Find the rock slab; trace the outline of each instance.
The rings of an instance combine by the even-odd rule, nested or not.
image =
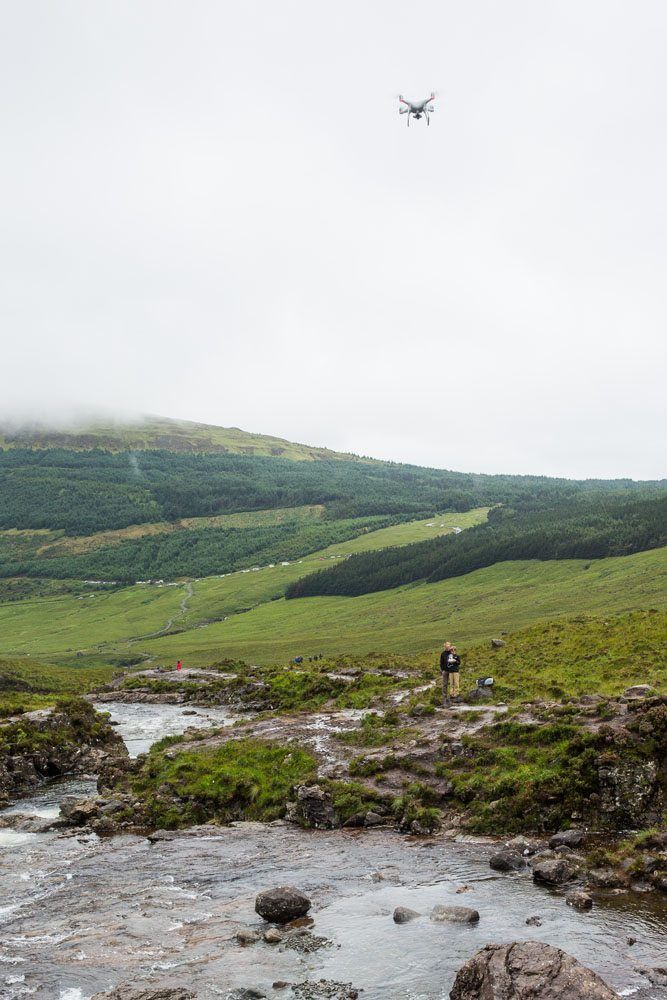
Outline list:
[[[438,922],[469,924],[478,922],[480,918],[479,912],[472,908],[461,906],[436,905],[431,912],[431,920]]]
[[[492,869],[503,872],[520,870],[526,866],[525,858],[516,851],[505,849],[493,854],[489,860],[489,864]]]
[[[284,886],[264,891],[256,897],[255,908],[257,913],[269,922],[283,924],[306,915],[311,906],[311,902],[307,896],[294,887]]]
[[[562,846],[566,846],[572,848],[580,846],[583,841],[585,835],[583,830],[573,828],[560,831],[551,837],[548,842],[548,846],[552,849]]]
[[[196,994],[184,988],[157,987],[138,987],[134,984],[122,984],[108,992],[96,993],[90,1000],[195,1000]]]
[[[490,944],[473,956],[459,971],[450,994],[450,1000],[536,1000],[599,1000],[618,1000],[618,996],[595,973],[583,966],[562,950],[540,942],[527,941],[502,945]]]
[[[578,869],[563,858],[555,860],[538,861],[533,864],[533,881],[548,885],[562,885],[573,879]]]

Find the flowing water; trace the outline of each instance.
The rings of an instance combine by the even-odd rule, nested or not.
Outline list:
[[[566,906],[561,895],[535,887],[528,874],[496,875],[488,866],[489,847],[406,837],[386,830],[311,832],[281,824],[244,824],[179,832],[154,843],[134,835],[104,839],[79,833],[19,834],[2,844],[0,859],[0,996],[8,1000],[31,996],[46,1000],[86,1000],[95,992],[126,981],[189,986],[201,1000],[225,997],[232,988],[250,985],[276,997],[272,982],[327,978],[354,983],[365,1000],[445,1000],[458,967],[487,942],[534,939],[560,946],[602,975],[621,995],[666,1000],[667,990],[652,986],[633,969],[638,965],[665,965],[665,900],[657,894],[623,894],[599,903],[585,915]],[[314,932],[329,939],[330,945],[308,955],[260,942],[243,948],[234,940],[237,930],[264,926],[253,910],[256,892],[276,884],[295,884],[313,899]],[[134,752],[140,752],[153,737],[195,725],[219,724],[230,720],[202,710],[200,716],[183,716],[177,706],[107,705]],[[51,819],[63,794],[89,794],[93,783],[79,780],[55,783],[13,809]],[[474,906],[481,914],[477,926],[434,924],[427,916],[436,903]],[[396,926],[391,915],[396,905],[407,905],[424,915],[410,923]],[[526,917],[540,915],[542,926],[526,927]],[[631,948],[628,935],[638,940]]]

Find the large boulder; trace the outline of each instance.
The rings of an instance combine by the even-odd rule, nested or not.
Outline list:
[[[474,956],[459,970],[449,1000],[566,1000],[618,1000],[618,996],[595,974],[562,950],[543,943],[528,941],[501,945],[489,944]]]
[[[553,886],[562,885],[572,880],[576,875],[579,869],[565,858],[559,858],[552,860],[537,860],[533,865],[533,880],[538,883]]]
[[[283,924],[306,915],[311,906],[311,902],[307,896],[294,887],[284,886],[264,891],[256,897],[255,906],[256,912],[266,920],[275,923]]]
[[[461,906],[435,905],[431,913],[431,920],[439,922],[470,924],[479,922],[480,916],[478,911],[469,907]]]
[[[595,888],[604,889],[614,889],[626,887],[629,882],[629,877],[627,873],[611,868],[599,868],[590,870],[588,874],[588,883]]]
[[[314,785],[301,785],[296,788],[296,797],[295,801],[288,803],[286,816],[287,820],[308,828],[323,829],[332,829],[339,825],[335,813],[331,794],[316,784]]]
[[[630,700],[647,698],[655,694],[656,692],[652,686],[648,684],[638,684],[630,687],[625,690],[622,697]]]
[[[525,858],[519,852],[508,849],[503,849],[490,856],[489,863],[490,867],[495,870],[503,872],[520,870],[526,866]]]

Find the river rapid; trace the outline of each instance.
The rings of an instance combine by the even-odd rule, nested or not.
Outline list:
[[[532,939],[560,946],[597,972],[622,995],[644,1000],[667,1000],[667,989],[650,985],[634,966],[666,964],[667,905],[660,894],[618,894],[597,902],[592,911],[582,914],[565,905],[562,895],[536,887],[527,873],[495,874],[488,866],[490,846],[400,835],[390,830],[308,832],[281,822],[269,825],[249,823],[176,832],[154,842],[133,835],[103,839],[73,831],[40,833],[0,830],[0,997],[81,1000],[123,981],[189,986],[203,1000],[228,996],[233,988],[252,987],[272,996],[290,996],[271,987],[276,979],[294,983],[324,978],[353,983],[367,1000],[444,1000],[462,963],[486,943]],[[253,911],[256,892],[279,884],[294,884],[312,898],[313,933],[328,939],[329,945],[309,954],[262,942],[243,947],[234,938],[238,930],[267,926]],[[182,705],[106,704],[133,756],[148,749],[155,739],[193,727],[233,722],[224,710],[199,710],[196,716],[184,715]],[[55,782],[10,810],[54,820],[63,795],[94,793],[94,779]],[[481,912],[477,926],[437,924],[428,919],[429,910],[438,903],[472,906]],[[394,925],[391,912],[402,904],[424,915],[408,924]],[[539,914],[542,925],[526,927],[526,918]]]

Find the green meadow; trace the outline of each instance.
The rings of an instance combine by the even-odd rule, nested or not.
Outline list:
[[[434,649],[447,637],[461,645],[473,643],[547,619],[581,613],[599,614],[667,606],[667,550],[661,549],[595,561],[580,560],[507,562],[434,584],[417,584],[353,598],[325,597],[269,601],[243,614],[231,615],[227,620],[137,644],[144,651],[164,662],[185,656],[192,664],[203,664],[219,657],[243,658],[258,663],[280,662],[298,655],[351,653],[362,654],[372,651],[415,653]]]
[[[0,691],[12,692],[7,706],[22,704],[34,707],[48,703],[50,693],[78,693],[106,680],[114,669],[151,657],[156,663],[170,663],[180,658],[195,666],[230,658],[266,665],[285,663],[298,655],[363,655],[373,651],[412,655],[417,660],[432,656],[445,637],[454,640],[463,651],[477,647],[473,669],[483,673],[489,666],[480,652],[492,637],[578,614],[605,615],[667,607],[667,552],[664,548],[600,560],[518,561],[502,563],[434,584],[420,583],[357,597],[318,597],[286,601],[283,596],[290,582],[354,553],[409,543],[480,523],[487,517],[488,507],[461,514],[452,513],[368,532],[295,561],[162,586],[147,584],[107,589],[73,590],[0,602]],[[554,666],[554,676],[579,655],[576,651]],[[318,517],[317,508],[303,509],[296,517]]]
[[[0,603],[0,654],[56,655],[95,650],[99,645],[118,644],[170,628],[192,627],[209,619],[224,617],[282,596],[287,585],[305,574],[355,552],[403,544],[450,531],[455,527],[465,528],[485,520],[488,508],[481,508],[461,514],[446,514],[434,519],[409,522],[370,532],[320,551],[290,564],[236,572],[224,577],[211,577],[184,584],[160,586],[145,584],[111,590],[92,590],[88,593],[73,595],[67,594]]]

